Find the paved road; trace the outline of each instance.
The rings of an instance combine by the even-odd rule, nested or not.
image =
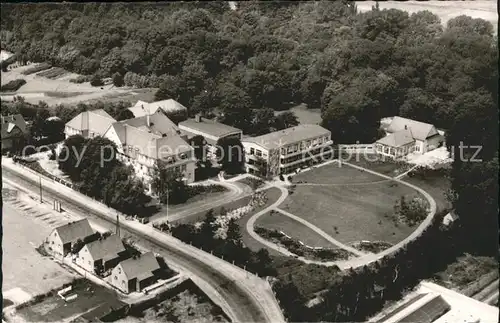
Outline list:
[[[219,297],[218,303],[233,321],[242,322],[284,322],[283,315],[266,282],[247,273],[241,269],[205,252],[185,244],[170,236],[156,231],[150,226],[142,225],[135,221],[122,221],[121,232],[135,237],[138,242],[143,243],[166,258],[169,262],[198,278],[200,283],[206,283]],[[42,180],[44,199],[51,201],[55,198],[61,201],[64,209],[86,214],[90,217],[97,217],[110,222],[114,222],[114,214],[101,210],[86,197],[82,196],[82,199],[76,199],[70,195],[79,193],[66,192],[67,188],[57,183],[53,183],[48,180]],[[9,169],[2,163],[2,176],[36,194],[38,193],[38,181],[33,179],[34,175],[27,171],[24,175],[30,175],[25,177]],[[57,184],[59,189],[53,189]],[[65,194],[61,194],[62,190]]]
[[[207,185],[214,184],[223,186],[229,191],[214,199],[199,201],[187,204],[187,205],[173,207],[174,211],[169,213],[168,218],[167,218],[166,214],[162,214],[154,215],[150,218],[151,222],[159,223],[164,222],[168,219],[168,221],[176,221],[194,214],[216,208],[249,195],[252,193],[251,188],[246,185],[241,183],[223,182],[211,180],[206,182]]]

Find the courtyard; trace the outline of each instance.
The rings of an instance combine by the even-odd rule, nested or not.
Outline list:
[[[349,166],[334,163],[300,173],[293,177],[293,182],[295,186],[290,189],[290,194],[280,208],[304,219],[324,231],[338,241],[347,244],[363,240],[374,241],[382,241],[394,244],[406,238],[415,228],[399,222],[396,223],[390,218],[394,212],[394,206],[397,200],[404,196],[408,199],[419,196],[419,193],[406,186]],[[297,230],[293,230],[288,221],[285,226],[280,224],[281,217],[265,217],[265,226],[276,229],[280,227],[293,237],[299,238],[294,232],[301,232],[301,224],[297,223]]]

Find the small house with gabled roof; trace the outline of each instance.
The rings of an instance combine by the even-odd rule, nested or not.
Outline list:
[[[70,253],[74,244],[79,240],[83,241],[95,235],[94,231],[91,227],[89,222],[86,218],[81,220],[72,222],[55,228],[45,240],[46,248],[45,248],[48,252],[53,254],[65,256]]]
[[[107,237],[104,237],[98,240],[85,244],[83,248],[79,251],[75,260],[76,264],[89,272],[100,274],[116,266],[122,260],[126,259],[127,253],[123,243],[118,235],[113,234]]]
[[[158,274],[161,269],[159,264],[156,258],[152,252],[148,252],[132,258],[130,258],[121,262],[113,269],[109,280],[111,284],[123,292],[128,293],[137,291],[138,292],[142,291],[144,288],[153,284],[158,280]]]

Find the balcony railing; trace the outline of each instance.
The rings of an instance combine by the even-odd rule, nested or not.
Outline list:
[[[288,152],[284,154],[280,151],[280,157],[290,157],[301,154],[305,153],[311,150],[328,146],[333,144],[333,141],[331,140],[328,141],[323,143],[312,145],[312,144],[306,147],[303,147],[297,151],[289,153]]]

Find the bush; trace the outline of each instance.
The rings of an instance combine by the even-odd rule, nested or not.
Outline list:
[[[26,82],[24,79],[15,79],[17,80],[13,80],[1,86],[1,91],[16,91],[22,86],[27,83]]]
[[[74,79],[70,79],[70,81],[71,83],[75,83],[79,84],[90,81],[90,77],[85,75],[82,75],[78,76],[78,77]]]
[[[48,63],[42,63],[40,64],[39,64],[30,68],[29,68],[22,73],[24,75],[28,75],[39,72],[45,70],[46,70],[52,67],[52,64]]]
[[[99,77],[99,76],[95,75],[91,77],[90,84],[93,86],[103,86],[104,84],[103,80]]]
[[[280,174],[279,177],[280,180],[283,181],[284,181],[284,176]]]

